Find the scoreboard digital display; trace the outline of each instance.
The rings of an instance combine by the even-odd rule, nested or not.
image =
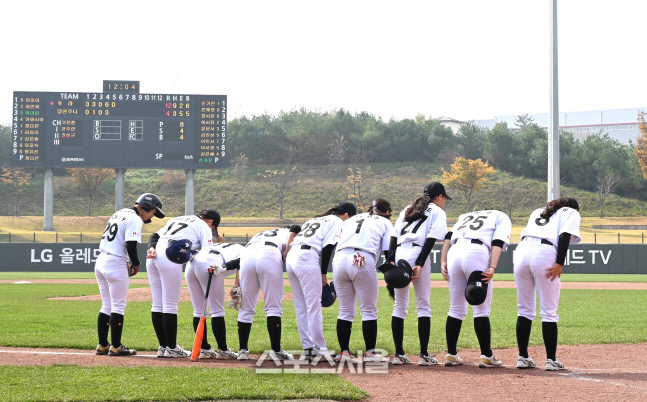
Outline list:
[[[12,163],[17,166],[28,167],[64,167],[68,168],[87,167],[120,168],[201,169],[210,169],[226,167],[227,109],[227,96],[221,95],[140,94],[138,81],[104,81],[102,93],[58,92],[13,92],[12,131]]]

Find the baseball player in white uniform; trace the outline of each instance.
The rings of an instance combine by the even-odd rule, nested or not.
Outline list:
[[[516,330],[519,353],[517,368],[532,368],[537,366],[528,353],[528,345],[533,321],[536,316],[536,294],[539,293],[540,310],[543,336],[547,357],[545,369],[551,371],[564,369],[563,363],[556,358],[558,332],[557,323],[559,319],[558,311],[561,285],[561,275],[569,245],[581,242],[579,205],[575,199],[566,197],[550,201],[545,208],[537,209],[531,214],[527,225],[521,234],[521,240],[514,254],[514,273],[518,298],[518,315]]]
[[[214,210],[203,210],[200,214],[178,217],[170,219],[165,226],[151,236],[147,253],[147,269],[152,295],[152,321],[159,343],[157,357],[189,357],[191,352],[185,350],[177,344],[177,315],[182,283],[182,263],[188,262],[190,255],[170,255],[167,250],[178,250],[186,253],[201,247],[208,247],[212,245],[212,238],[220,220],[219,214]],[[186,249],[182,247],[178,248],[179,244],[189,245]]]
[[[99,355],[122,356],[135,355],[136,351],[129,348],[122,344],[121,340],[129,281],[129,277],[137,273],[140,263],[137,254],[137,244],[141,243],[142,224],[151,222],[152,217],[164,218],[161,200],[156,195],[148,193],[140,196],[133,208],[124,208],[112,215],[107,224],[100,242],[100,254],[95,264],[95,274],[99,287],[102,301],[102,305],[98,318],[98,332],[99,342],[95,353]],[[108,334],[110,330],[112,345],[108,342]],[[131,262],[130,268],[126,263],[129,258]]]
[[[375,352],[377,333],[377,318],[378,280],[376,264],[381,249],[388,255],[390,239],[395,236],[393,226],[389,220],[392,210],[389,202],[383,199],[377,199],[369,212],[355,215],[344,222],[333,261],[333,278],[339,302],[339,313],[337,323],[337,334],[341,352],[335,356],[335,360],[339,361],[344,359],[353,360],[349,347],[351,332],[356,310],[356,297],[359,301],[362,318],[362,329],[366,348],[364,361],[385,362],[387,358]]]
[[[505,213],[496,210],[472,211],[461,215],[451,231],[447,233],[442,250],[441,269],[444,279],[449,281],[450,305],[446,326],[446,332],[448,353],[445,358],[445,366],[451,366],[464,363],[457,352],[457,344],[463,320],[467,314],[468,304],[465,295],[468,279],[473,271],[482,271],[482,282],[487,283],[487,294],[483,303],[473,306],[474,326],[481,350],[479,367],[499,367],[503,363],[494,356],[491,347],[490,311],[493,291],[492,281],[501,253],[507,251],[510,240],[511,228],[511,221]]]
[[[317,354],[324,355],[328,353],[326,342],[323,335],[322,294],[322,288],[328,283],[327,276],[328,267],[332,253],[338,241],[344,221],[356,214],[356,208],[352,203],[342,202],[322,214],[309,220],[302,225],[300,233],[296,235],[286,259],[286,267],[292,290],[299,334],[306,358],[310,359]]]
[[[283,263],[290,244],[301,229],[299,225],[293,225],[289,228],[279,228],[259,233],[252,238],[241,253],[240,268],[240,287],[242,294],[238,319],[238,328],[240,349],[238,353],[238,360],[247,360],[249,356],[248,340],[258,300],[259,290],[263,290],[264,300],[264,308],[267,318],[267,328],[269,335],[271,347],[269,357],[274,360],[292,360],[293,356],[281,349],[281,331],[282,303],[284,286],[283,281]]]
[[[210,314],[212,330],[218,346],[217,351],[212,348],[207,339],[207,331],[205,327],[200,355],[201,359],[215,358],[220,359],[232,359],[238,356],[227,346],[224,303],[225,297],[224,278],[233,274],[237,274],[240,262],[240,253],[245,248],[242,244],[226,243],[220,243],[207,247],[203,247],[186,266],[185,277],[194,310],[193,317],[194,331],[197,331],[204,305],[206,291],[209,277],[208,270],[211,266],[217,268],[214,272],[208,298],[208,306]]]
[[[401,212],[394,226],[397,246],[394,261],[406,260],[412,268],[412,277],[415,294],[418,319],[418,331],[420,343],[420,352],[417,365],[426,366],[439,363],[434,356],[429,355],[427,348],[429,340],[431,311],[430,302],[431,280],[431,263],[429,255],[436,241],[443,241],[447,232],[446,213],[442,210],[446,199],[452,200],[446,193],[443,185],[438,182],[433,182],[424,187],[423,196],[415,200]],[[392,319],[392,330],[395,347],[395,353],[392,363],[397,365],[411,363],[403,348],[404,321],[407,315],[407,309],[409,302],[409,285],[403,288],[394,289],[395,304]],[[390,248],[390,260],[394,251],[394,247]]]

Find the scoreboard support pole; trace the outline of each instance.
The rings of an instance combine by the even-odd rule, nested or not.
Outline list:
[[[125,208],[125,176],[126,168],[115,168],[116,179],[115,182],[115,212]]]
[[[43,231],[54,231],[53,220],[53,214],[54,196],[53,198],[54,178],[52,168],[46,168],[44,175],[44,222]]]
[[[196,169],[186,169],[185,192],[185,215],[192,215],[195,213],[194,206],[194,201],[195,175]]]

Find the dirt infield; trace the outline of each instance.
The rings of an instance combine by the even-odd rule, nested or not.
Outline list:
[[[464,350],[458,351],[467,364],[453,367],[438,366],[418,367],[415,363],[418,357],[410,356],[414,364],[401,366],[388,365],[380,374],[357,373],[357,366],[350,372],[346,366],[339,372],[347,379],[370,394],[369,401],[420,400],[450,400],[473,401],[497,400],[502,401],[535,400],[589,401],[596,400],[640,400],[647,397],[647,344],[627,345],[602,345],[558,346],[558,356],[562,357],[568,370],[556,372],[543,371],[543,347],[530,347],[530,353],[540,365],[538,369],[520,370],[515,367],[517,353],[515,349],[498,349],[495,354],[505,363],[503,368],[481,369],[477,366],[479,350]],[[257,355],[248,361],[224,360],[203,360],[195,363],[187,359],[162,359],[155,357],[154,352],[143,352],[133,357],[96,356],[93,351],[62,349],[36,349],[0,347],[0,365],[34,365],[75,364],[83,366],[146,366],[163,367],[196,366],[258,369],[256,363]],[[278,366],[267,360],[260,368],[278,368],[293,369],[294,365]],[[321,362],[315,368],[330,368],[329,363]],[[301,365],[301,369],[315,367]],[[337,371],[339,366],[331,366]]]

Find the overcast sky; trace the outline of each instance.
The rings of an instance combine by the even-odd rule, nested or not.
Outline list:
[[[12,91],[101,92],[103,80],[139,80],[142,93],[183,94],[227,94],[230,107],[229,118],[302,108],[325,110],[343,108],[352,112],[367,111],[385,118],[412,118],[419,113],[434,117],[449,116],[460,120],[485,119],[496,116],[548,112],[549,98],[550,0],[534,0],[320,1],[71,1],[1,1],[0,6],[0,53],[3,67],[0,82],[0,124],[10,124]],[[560,111],[596,110],[645,107],[647,90],[644,18],[647,14],[647,0],[561,0],[558,6],[560,97]]]

